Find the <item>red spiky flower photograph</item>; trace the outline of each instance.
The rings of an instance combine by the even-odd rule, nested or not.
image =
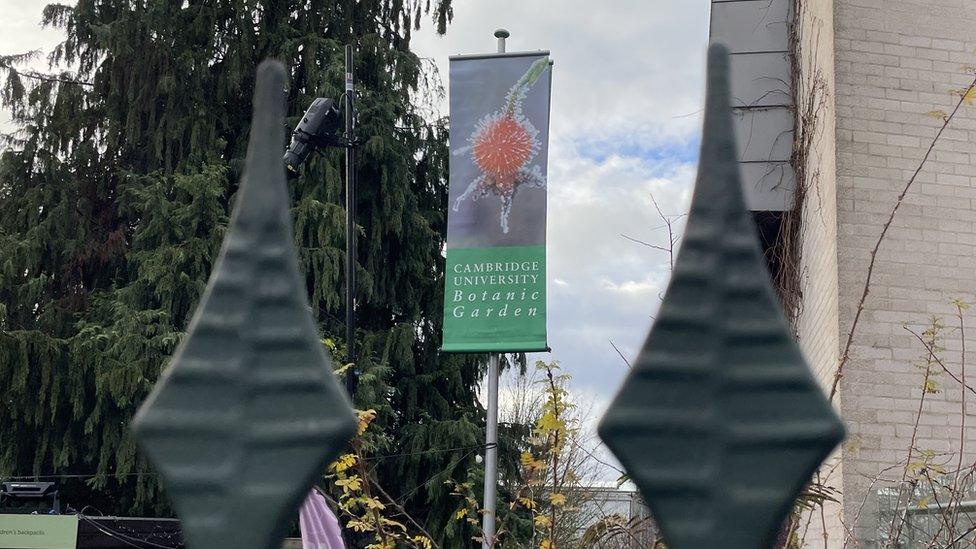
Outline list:
[[[548,57],[534,62],[526,72],[509,90],[501,109],[485,116],[478,122],[473,133],[468,139],[468,145],[455,151],[455,155],[469,154],[479,173],[463,193],[454,203],[453,210],[458,211],[467,199],[476,200],[491,195],[499,197],[502,203],[499,225],[503,233],[509,233],[509,219],[514,200],[521,186],[544,187],[547,179],[539,166],[532,164],[541,147],[538,137],[538,131],[522,111],[522,105],[527,93],[540,78],[549,65]]]

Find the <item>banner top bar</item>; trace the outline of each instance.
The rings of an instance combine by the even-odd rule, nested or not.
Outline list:
[[[537,51],[511,52],[501,53],[467,54],[449,56],[449,61],[458,60],[468,60],[492,58],[506,58],[517,57],[540,56],[547,56],[551,53],[547,50],[539,50]]]

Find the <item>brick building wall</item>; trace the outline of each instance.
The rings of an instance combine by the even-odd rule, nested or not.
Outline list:
[[[933,315],[943,316],[948,327],[957,325],[950,299],[957,298],[972,302],[976,293],[976,106],[964,107],[938,145],[898,213],[877,258],[874,279],[841,385],[839,404],[850,434],[844,446],[842,479],[845,523],[853,527],[862,547],[876,547],[878,524],[877,489],[902,475],[898,464],[906,459],[923,379],[917,364],[925,350],[903,326],[924,330]],[[956,100],[949,91],[966,87],[973,78],[963,65],[976,65],[976,4],[962,0],[834,0],[834,62],[836,118],[836,208],[839,345],[844,345],[863,286],[872,247],[899,193],[918,165],[942,122],[925,114],[934,110],[950,111]],[[944,375],[939,377],[942,392],[929,396],[921,418],[916,447],[937,452],[959,452],[962,390]],[[960,368],[960,332],[947,328],[943,342],[946,365]],[[976,400],[972,400],[966,421],[967,461],[971,463],[976,449]],[[807,315],[829,314],[830,304],[806,310]],[[976,329],[976,317],[970,309],[964,320]],[[976,353],[968,352],[967,361],[976,364]]]
[[[796,101],[800,112],[816,112],[813,122],[804,127],[802,119],[798,122],[800,140],[809,138],[805,151],[808,168],[803,185],[805,196],[801,217],[800,252],[800,283],[801,303],[796,325],[800,346],[812,368],[827,390],[839,355],[836,168],[834,35],[833,26],[834,0],[804,0],[795,4],[795,47],[798,51]],[[818,510],[812,517],[803,517],[803,535],[809,546],[822,547],[825,529],[831,546],[840,547],[844,537],[842,504],[827,503],[822,518]],[[842,452],[838,451],[827,461],[821,481],[841,493],[843,472]]]

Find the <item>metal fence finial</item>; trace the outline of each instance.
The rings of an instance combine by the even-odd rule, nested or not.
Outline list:
[[[356,424],[350,403],[335,378],[309,309],[304,279],[299,270],[293,237],[282,157],[285,69],[278,61],[265,61],[258,68],[247,160],[230,225],[206,289],[184,339],[151,394],[132,422],[136,438],[162,477],[163,485],[179,515],[187,544],[191,549],[278,549],[312,483],[354,434]]]
[[[706,548],[745,549],[772,547],[781,524],[801,488],[843,436],[843,426],[822,393],[787,326],[758,245],[755,226],[744,205],[729,103],[729,58],[724,46],[714,45],[709,48],[707,100],[699,169],[685,236],[673,270],[672,278],[654,325],[626,381],[602,420],[598,432],[642,491],[670,549]]]

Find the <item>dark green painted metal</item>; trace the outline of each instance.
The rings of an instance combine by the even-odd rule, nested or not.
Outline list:
[[[354,434],[355,418],[348,399],[337,382],[311,316],[294,245],[282,156],[285,76],[283,65],[271,60],[258,67],[251,132],[245,170],[227,235],[205,292],[185,338],[152,393],[132,422],[136,437],[162,477],[163,484],[182,521],[189,548],[277,549],[311,484]]]
[[[843,436],[843,426],[822,393],[789,330],[769,280],[752,221],[745,208],[732,127],[729,93],[728,54],[724,47],[713,44],[708,53],[708,90],[699,170],[686,231],[670,283],[654,325],[629,376],[601,422],[599,433],[641,490],[671,549],[705,548],[746,549],[772,547],[781,524],[800,489]]]

